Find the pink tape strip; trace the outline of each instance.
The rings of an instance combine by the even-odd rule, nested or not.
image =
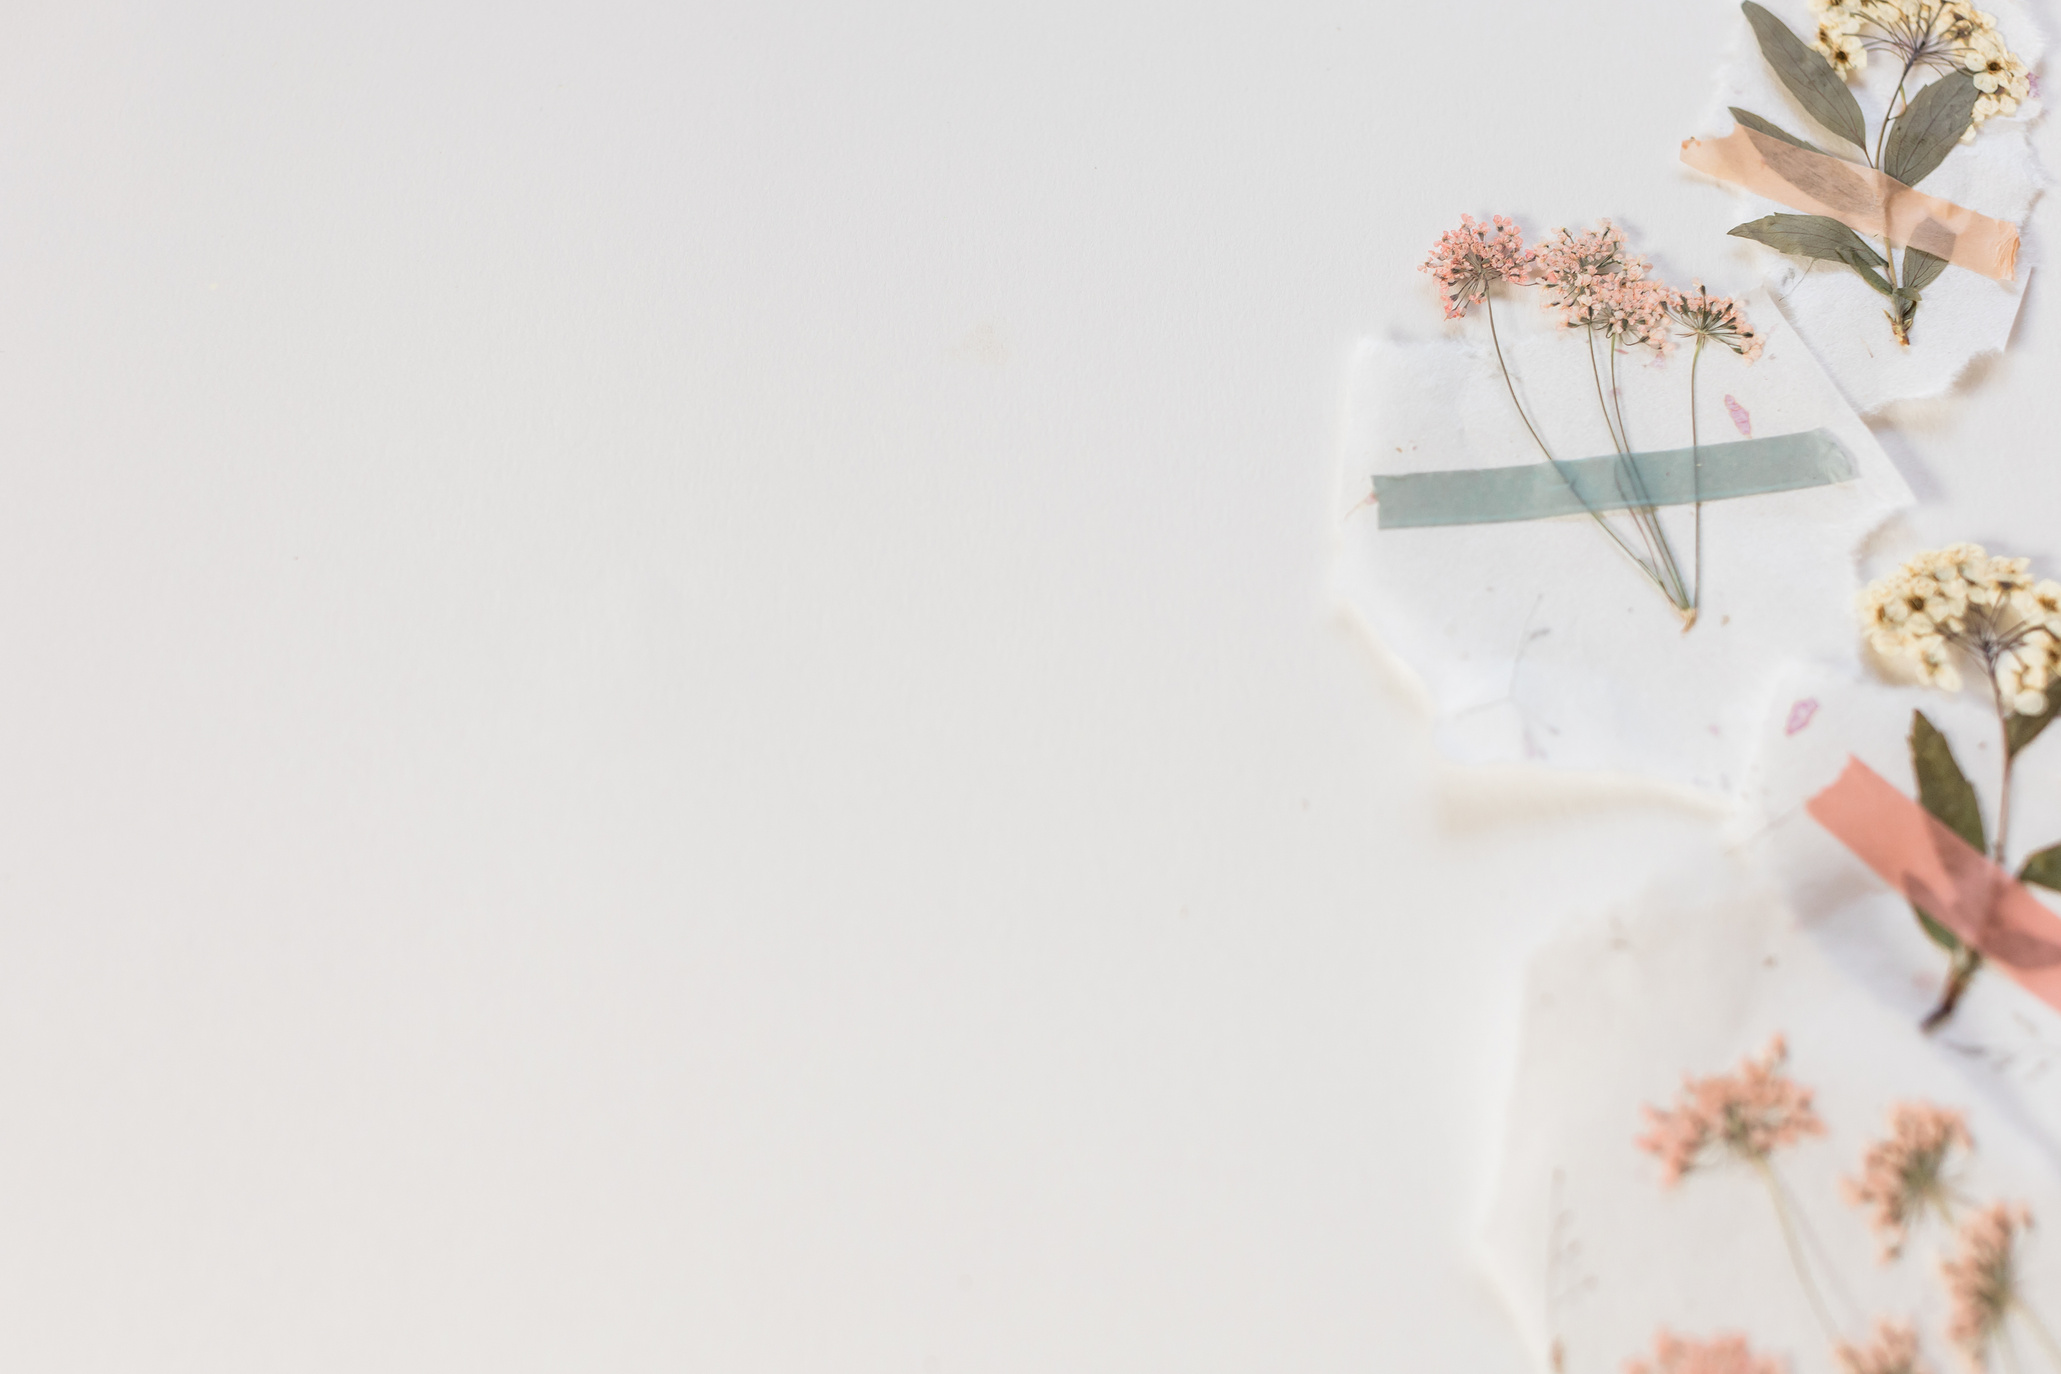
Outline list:
[[[1837,781],[1806,803],[1808,812],[1890,885],[1992,961],[2033,994],[2061,1011],[2061,919],[2020,883],[1858,759],[1851,759]]]
[[[1720,140],[1684,140],[1680,157],[1689,166],[1806,213],[1832,217],[1861,234],[1884,238],[1898,246],[1909,245],[1999,281],[2013,280],[2020,239],[2017,226],[1913,189],[1877,170],[1790,144],[1742,126]]]

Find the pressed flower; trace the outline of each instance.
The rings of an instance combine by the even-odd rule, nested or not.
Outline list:
[[[1972,1142],[1962,1113],[1927,1103],[1898,1103],[1891,1109],[1890,1134],[1869,1147],[1863,1159],[1861,1176],[1841,1181],[1847,1201],[1867,1210],[1869,1222],[1883,1244],[1885,1260],[1899,1254],[1911,1226],[1929,1211],[1948,1217],[1951,1203],[1947,1166],[1953,1150],[1972,1150]]]
[[[2002,714],[2037,715],[2046,709],[2045,689],[2061,664],[2061,584],[2032,580],[2029,559],[1990,557],[1980,545],[1962,544],[1915,555],[1895,573],[1871,583],[1858,600],[1861,624],[1877,654],[1908,662],[1924,683],[1955,692],[1961,685],[1956,656],[1977,662],[1993,685]]]
[[[1748,323],[1741,303],[1732,297],[1711,296],[1699,281],[1692,292],[1670,292],[1665,308],[1670,318],[1698,342],[1715,342],[1727,347],[1750,363],[1761,355],[1765,342]]]
[[[1686,1076],[1673,1108],[1643,1107],[1649,1130],[1635,1141],[1639,1147],[1661,1160],[1665,1184],[1671,1186],[1704,1163],[1712,1152],[1722,1152],[1745,1162],[1764,1163],[1775,1150],[1826,1132],[1813,1107],[1813,1092],[1790,1079],[1781,1069],[1787,1058],[1786,1042],[1778,1034],[1758,1058],[1745,1058],[1736,1072],[1698,1079]]]
[[[2015,1247],[2019,1233],[2031,1227],[2031,1213],[2022,1205],[1996,1203],[1972,1215],[1958,1231],[1955,1252],[1941,1264],[1951,1307],[1947,1334],[1974,1366],[1981,1368],[1988,1345],[2001,1331],[2019,1300]]]
[[[1633,1356],[1624,1366],[1624,1374],[1783,1374],[1784,1364],[1775,1357],[1754,1354],[1744,1336],[1733,1334],[1722,1334],[1703,1340],[1682,1338],[1663,1328],[1655,1334],[1651,1359]]]
[[[1522,233],[1510,218],[1496,214],[1485,224],[1463,214],[1460,227],[1444,233],[1420,269],[1432,275],[1439,285],[1448,319],[1464,316],[1469,306],[1486,300],[1489,287],[1498,281],[1521,285],[1529,280],[1531,255],[1524,247]]]
[[[1921,1358],[1917,1333],[1911,1325],[1878,1318],[1875,1324],[1872,1337],[1865,1346],[1842,1342],[1834,1350],[1842,1374],[1930,1374],[1930,1367]]]

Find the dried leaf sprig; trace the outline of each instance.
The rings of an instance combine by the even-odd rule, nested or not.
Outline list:
[[[1510,217],[1495,215],[1485,222],[1463,214],[1460,226],[1443,234],[1420,269],[1435,278],[1447,319],[1463,318],[1477,303],[1484,309],[1498,365],[1514,408],[1543,456],[1574,492],[1589,515],[1681,614],[1685,631],[1696,623],[1701,591],[1701,448],[1696,402],[1699,361],[1706,343],[1719,343],[1750,363],[1760,356],[1764,345],[1736,299],[1710,295],[1699,282],[1692,292],[1681,292],[1651,277],[1651,263],[1630,251],[1622,231],[1606,220],[1578,234],[1563,227],[1534,248],[1526,248],[1521,230]],[[1631,535],[1588,501],[1549,446],[1519,397],[1496,327],[1492,288],[1497,285],[1541,287],[1544,303],[1568,329],[1584,333],[1598,405],[1620,462],[1618,475]],[[1661,358],[1673,351],[1677,337],[1695,341],[1690,374],[1690,428],[1696,486],[1693,563],[1686,575],[1635,463],[1618,387],[1618,358],[1623,353],[1642,348]]]
[[[1972,140],[1981,124],[1993,117],[2012,115],[2030,94],[2030,74],[1996,29],[1993,17],[1960,0],[1810,0],[1817,19],[1813,40],[1807,44],[1763,6],[1747,0],[1741,6],[1774,75],[1814,122],[1859,152],[1862,163],[1912,187],[1936,170],[1956,145]],[[1780,251],[1845,266],[1888,300],[1887,318],[1895,341],[1907,347],[1923,293],[1948,265],[1946,260],[1915,247],[1898,247],[1885,239],[1881,253],[1841,221],[1821,215],[1775,214],[1734,227],[1729,233],[1761,242]],[[1870,140],[1866,118],[1846,82],[1866,67],[1871,53],[1881,54],[1899,65],[1898,84]],[[1741,125],[1814,153],[1825,151],[1756,114],[1734,107],[1731,112]]]
[[[1862,628],[1877,653],[1912,666],[1923,683],[1951,692],[1961,690],[1963,664],[1979,671],[1998,719],[2002,746],[1995,835],[1987,838],[1979,801],[1944,736],[1922,711],[1913,711],[1910,745],[1921,805],[1975,849],[2007,867],[2012,775],[2016,756],[2044,730],[2061,704],[2061,582],[2033,580],[2028,559],[1990,556],[1980,545],[1963,543],[1917,554],[1893,573],[1868,585],[1857,603]],[[1949,955],[1949,970],[1940,1000],[1923,1024],[1931,1030],[1950,1018],[1984,958],[1924,909],[1913,906],[1922,930]],[[2061,890],[2061,844],[2033,852],[2018,869],[2020,880]]]

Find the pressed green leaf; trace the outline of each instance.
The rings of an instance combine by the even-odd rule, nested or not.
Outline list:
[[[1738,107],[1729,107],[1730,112],[1737,123],[1797,147],[1819,153],[1823,150],[1787,132],[1766,119]]]
[[[1924,933],[1936,944],[1951,954],[1959,954],[1963,947],[1963,942],[1952,932],[1938,922],[1921,908],[1913,904],[1912,910]]]
[[[2042,711],[2033,715],[2012,715],[2006,724],[2007,752],[2013,757],[2035,739],[2047,726],[2061,707],[2061,678],[2055,678],[2046,689],[2046,705]]]
[[[1855,97],[1821,54],[1809,47],[1768,10],[1750,0],[1745,0],[1741,7],[1754,30],[1760,49],[1779,80],[1819,124],[1850,143],[1865,148],[1866,134],[1863,116]]]
[[[2061,892],[2061,845],[2054,845],[2038,851],[2031,855],[2024,861],[2019,874],[2021,880]]]
[[[1838,262],[1850,267],[1879,292],[1888,296],[1894,290],[1878,270],[1887,266],[1886,261],[1851,229],[1832,217],[1786,213],[1769,215],[1734,227],[1728,234],[1757,241],[1781,251],[1820,260]]]
[[[1915,295],[1936,280],[1947,264],[1946,260],[1916,248],[1906,248],[1903,262],[1903,288]]]
[[[1954,758],[1948,741],[1921,711],[1913,711],[1910,739],[1910,748],[1921,801],[1925,809],[1979,852],[1986,850],[1983,825],[1976,793]]]
[[[1980,95],[1971,74],[1957,69],[1925,85],[1894,120],[1883,155],[1881,170],[1907,185],[1915,185],[1932,172],[1958,143],[1971,122],[1973,109]]]

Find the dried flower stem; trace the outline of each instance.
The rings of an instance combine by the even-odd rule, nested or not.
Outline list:
[[[1690,413],[1692,437],[1692,490],[1694,501],[1692,558],[1693,562],[1694,588],[1691,597],[1691,615],[1700,609],[1700,591],[1703,573],[1703,564],[1701,548],[1702,508],[1700,479],[1701,461],[1697,405],[1697,372],[1706,337],[1699,333],[1696,337],[1690,371]]]
[[[1792,1265],[1809,1304],[1828,1341],[1837,1344],[1840,1338],[1838,1329],[1811,1274],[1789,1203],[1770,1162],[1764,1158],[1753,1161],[1767,1188],[1776,1213]]]
[[[1514,389],[1514,382],[1500,345],[1493,308],[1493,293],[1484,293],[1483,302],[1489,324],[1492,342],[1502,376],[1517,413],[1547,461],[1562,478],[1594,520],[1633,561],[1650,574],[1637,554],[1602,514],[1593,508],[1538,434]]]
[[[2035,1313],[2022,1299],[2013,1299],[2013,1309],[2033,1335],[2049,1359],[2057,1369],[2061,1369],[2061,1345]]]

